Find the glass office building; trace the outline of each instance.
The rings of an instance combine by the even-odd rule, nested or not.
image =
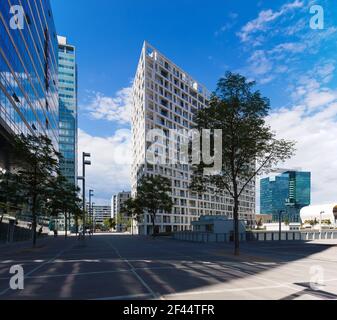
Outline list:
[[[78,121],[77,120],[77,77],[76,54],[75,47],[67,43],[67,38],[58,36],[59,49],[58,53],[59,71],[59,140],[59,146],[63,159],[61,162],[61,171],[64,176],[68,178],[69,182],[77,185],[77,134]]]
[[[274,177],[269,177],[261,180],[260,185],[260,195],[261,214],[273,214],[273,221],[278,221],[280,213],[291,222],[300,222],[300,211],[302,208],[311,204],[311,173],[309,172],[288,171]]]
[[[57,37],[51,8],[49,0],[36,1],[32,0],[19,0],[14,3],[8,0],[1,0],[0,5],[0,168],[10,169],[12,163],[10,154],[11,146],[11,139],[14,134],[49,135],[54,145],[58,151],[58,69],[57,56],[58,52]]]

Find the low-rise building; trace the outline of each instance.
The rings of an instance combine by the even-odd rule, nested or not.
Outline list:
[[[273,215],[271,214],[256,214],[255,219],[256,217],[255,221],[256,219],[256,225],[263,224],[261,225],[268,223],[272,223],[273,221]]]
[[[301,223],[293,223],[285,224],[287,223],[282,223],[281,226],[281,231],[299,231],[301,228]],[[263,224],[262,228],[267,231],[279,231],[280,229],[280,224],[278,223],[267,223]]]
[[[195,221],[192,222],[192,228],[193,232],[200,232],[218,234],[230,234],[234,232],[234,221],[223,216],[201,216],[199,220]],[[242,233],[246,232],[246,227],[244,221],[240,221],[239,223],[240,229],[240,233]]]

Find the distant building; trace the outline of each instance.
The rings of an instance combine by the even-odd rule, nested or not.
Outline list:
[[[62,174],[68,179],[70,183],[77,185],[77,170],[78,138],[77,133],[78,123],[77,100],[77,75],[76,54],[76,50],[74,46],[70,45],[65,37],[58,36],[58,59],[59,81],[59,148],[63,158],[60,165]]]
[[[337,203],[334,204],[322,205],[309,206],[302,208],[300,212],[300,216],[302,221],[302,223],[310,222],[314,222],[314,221],[318,224],[322,223],[337,227]]]
[[[114,218],[118,216],[121,212],[121,209],[126,201],[131,198],[131,192],[127,192],[123,191],[113,196],[111,202],[111,206],[112,218]]]
[[[283,220],[287,219],[291,222],[300,222],[300,210],[305,207],[311,204],[311,172],[288,171],[279,175],[262,179],[260,184],[261,192],[261,197],[260,202],[262,214],[273,214],[273,221],[279,221],[279,213],[282,212]]]
[[[261,222],[262,224],[271,223],[273,222],[273,215],[269,214],[256,214],[256,224],[260,223]]]
[[[301,227],[301,223],[292,223],[288,224],[282,223],[281,226],[281,231],[299,231]],[[267,231],[278,231],[280,230],[280,226],[279,223],[265,223],[262,228],[266,230]]]
[[[111,217],[111,206],[104,206],[94,205],[92,208],[92,212],[96,226],[98,224],[103,224],[106,219],[110,219]]]

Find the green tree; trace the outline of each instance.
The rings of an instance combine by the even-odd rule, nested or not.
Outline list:
[[[156,232],[156,217],[159,210],[162,210],[166,212],[172,212],[173,203],[170,195],[168,194],[172,192],[171,181],[165,177],[159,176],[154,177],[143,177],[140,182],[137,192],[137,196],[135,202],[137,208],[134,212],[137,216],[146,212],[150,215],[153,229],[153,235],[155,238]]]
[[[57,174],[59,158],[60,154],[55,149],[50,139],[47,136],[21,135],[14,138],[14,153],[17,159],[21,159],[16,163],[17,168],[16,171],[19,176],[17,187],[22,193],[22,195],[30,206],[32,218],[33,246],[36,246],[37,236],[36,227],[37,229],[37,217],[47,205],[50,187],[49,187],[51,179]]]
[[[21,212],[23,203],[24,200],[20,191],[17,187],[18,185],[19,176],[17,174],[9,172],[10,171],[4,172],[0,171],[0,227],[3,220],[4,215],[7,215],[13,212]]]
[[[67,238],[69,229],[69,222],[72,217],[74,217],[76,222],[76,216],[80,214],[81,209],[80,208],[81,199],[78,197],[79,189],[72,184],[59,172],[58,175],[51,180],[49,186],[48,206],[51,216],[57,217],[61,214],[64,218],[65,222],[65,238]]]
[[[239,235],[239,205],[240,199],[247,187],[255,180],[257,175],[268,172],[274,166],[292,156],[294,152],[294,142],[282,140],[277,140],[275,135],[266,124],[266,118],[270,110],[270,101],[261,95],[260,91],[253,91],[254,82],[249,82],[241,75],[228,72],[224,78],[220,79],[218,85],[209,102],[209,107],[199,111],[195,117],[196,127],[199,131],[206,129],[211,130],[212,134],[211,139],[213,145],[216,138],[222,138],[222,170],[212,175],[205,175],[203,170],[212,167],[203,162],[199,165],[194,167],[194,172],[191,188],[198,192],[214,192],[222,194],[226,191],[234,199],[234,206],[233,211],[234,221],[235,255],[239,255],[240,242]],[[212,150],[215,155],[214,145]]]
[[[104,225],[107,229],[111,230],[115,228],[116,227],[116,223],[114,219],[112,218],[108,218],[104,220]]]
[[[140,222],[142,218],[144,213],[142,205],[140,200],[139,197],[135,197],[137,198],[130,198],[122,205],[121,210],[121,214],[139,222]]]

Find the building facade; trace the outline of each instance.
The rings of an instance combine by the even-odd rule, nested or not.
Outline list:
[[[58,54],[57,37],[51,8],[49,0],[37,1],[28,0],[11,3],[11,1],[0,1],[0,127],[0,167],[4,169],[10,169],[12,164],[11,151],[11,137],[18,134],[31,135],[47,135],[52,141],[58,151],[58,67],[57,58]]]
[[[67,38],[58,36],[58,57],[59,79],[59,150],[63,157],[60,164],[62,173],[72,184],[77,185],[78,139],[78,117],[77,94],[77,76],[76,53],[75,47],[67,43]]]
[[[133,197],[137,192],[138,183],[143,176],[159,175],[169,178],[172,183],[172,198],[174,205],[172,212],[158,212],[156,224],[159,228],[158,232],[171,232],[187,230],[191,230],[191,223],[204,215],[220,215],[233,219],[233,201],[227,192],[221,196],[217,194],[198,194],[189,190],[191,180],[192,166],[177,162],[152,164],[147,161],[147,153],[150,143],[147,138],[150,130],[160,130],[167,139],[155,152],[159,156],[167,153],[167,141],[171,139],[171,130],[189,130],[193,128],[194,122],[194,116],[198,110],[207,107],[209,95],[208,90],[153,47],[145,42],[142,51],[133,87],[132,131],[133,139],[132,192]],[[250,224],[255,222],[255,181],[248,186],[246,193],[241,197],[240,206],[240,218]],[[143,234],[151,234],[152,228],[150,216],[145,214],[143,222],[138,225],[138,233]],[[173,141],[174,146],[169,152],[178,153],[179,141]],[[180,157],[175,153],[172,158]]]
[[[117,194],[112,197],[111,205],[112,211],[112,218],[116,218],[121,212],[121,209],[124,204],[127,200],[131,198],[131,192],[126,192],[124,191]]]
[[[111,218],[111,206],[103,206],[96,205],[92,206],[92,213],[94,220],[95,224],[103,225],[104,221]]]
[[[300,222],[300,210],[304,207],[309,206],[311,202],[311,172],[288,171],[279,175],[262,179],[260,183],[261,193],[260,199],[261,211],[262,214],[273,214],[273,221],[278,221],[280,213],[291,222]]]

